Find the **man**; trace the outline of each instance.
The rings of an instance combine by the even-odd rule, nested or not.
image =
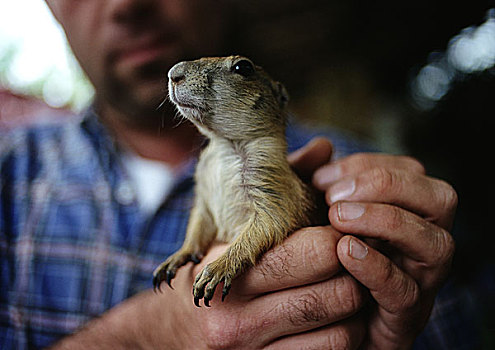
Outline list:
[[[153,293],[149,289],[152,269],[181,245],[193,188],[191,173],[201,142],[194,128],[173,118],[174,110],[155,110],[163,98],[167,69],[180,59],[222,53],[222,18],[228,9],[220,1],[180,0],[50,0],[46,1],[64,29],[76,56],[96,89],[95,104],[80,121],[34,130],[15,131],[1,139],[1,275],[2,279],[0,341],[2,348],[43,347],[52,344],[55,349],[104,348],[167,348],[184,349],[219,348],[277,349],[300,348],[410,348],[429,319],[438,290],[447,276],[455,245],[449,233],[456,205],[456,194],[448,184],[426,176],[423,167],[412,158],[358,153],[328,164],[333,146],[324,138],[315,138],[302,148],[312,133],[294,129],[288,131],[292,151],[289,159],[296,170],[325,194],[331,226],[305,228],[292,234],[284,243],[265,254],[258,265],[235,280],[228,298],[222,303],[216,294],[211,308],[195,308],[192,302],[191,287],[195,274],[226,247],[220,244],[213,247],[200,265],[189,264],[179,270],[172,289],[162,287],[162,293]],[[336,134],[331,134],[335,149],[343,156],[355,151],[349,141]],[[428,337],[423,343],[454,348],[447,338]],[[440,306],[434,314],[449,318]],[[154,179],[167,179],[156,185]]]

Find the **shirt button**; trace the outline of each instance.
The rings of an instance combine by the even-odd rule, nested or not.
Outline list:
[[[120,204],[125,205],[130,205],[134,202],[135,198],[134,192],[132,188],[129,184],[125,183],[124,183],[120,185],[119,185],[115,193],[116,199]]]

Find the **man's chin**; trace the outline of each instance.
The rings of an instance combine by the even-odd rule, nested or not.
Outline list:
[[[132,101],[136,106],[139,110],[151,112],[155,112],[159,110],[163,103],[167,98],[167,85],[162,81],[148,81],[143,83],[136,86],[131,93],[133,96]],[[167,101],[164,103],[169,104],[169,102]]]
[[[107,75],[103,82],[104,88],[99,90],[105,92],[104,99],[101,103],[108,103],[126,119],[130,122],[149,124],[155,127],[161,125],[163,117],[168,118],[167,114],[175,113],[170,103],[167,99],[167,77],[166,73],[168,69],[163,62],[160,64],[156,64],[144,66],[139,69],[130,71],[120,70],[115,65],[107,71]]]
[[[141,85],[137,88],[131,89],[108,89],[106,96],[100,96],[98,103],[103,110],[106,110],[105,105],[119,114],[121,119],[136,126],[140,124],[144,125],[149,124],[159,125],[159,122],[164,112],[164,106],[160,106],[165,98],[167,93],[160,92],[160,88],[148,83]],[[165,104],[169,104],[167,101]]]

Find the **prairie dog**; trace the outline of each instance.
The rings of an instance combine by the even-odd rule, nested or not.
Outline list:
[[[226,252],[216,260],[206,266],[197,276],[193,285],[194,303],[198,306],[201,298],[208,307],[217,285],[223,281],[222,301],[228,293],[233,279],[247,268],[254,265],[259,257],[273,246],[281,242],[291,232],[308,224],[311,201],[306,187],[289,166],[287,159],[287,146],[285,135],[288,96],[282,84],[274,81],[260,67],[256,66],[247,58],[239,56],[205,58],[176,64],[169,71],[169,97],[183,116],[189,120],[209,139],[209,143],[201,153],[195,173],[196,188],[195,199],[182,248],[171,256],[154,271],[153,283],[156,289],[165,280],[170,286],[178,268],[190,261],[198,263],[207,251],[211,243],[216,240],[231,243]]]

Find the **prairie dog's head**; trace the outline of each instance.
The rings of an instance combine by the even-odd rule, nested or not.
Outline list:
[[[201,132],[210,137],[219,136],[231,139],[246,139],[284,132],[286,121],[286,107],[288,100],[287,92],[281,83],[273,81],[261,68],[255,65],[247,58],[240,56],[231,56],[227,57],[219,57],[203,58],[193,61],[180,62],[171,68],[168,73],[169,81],[169,98],[177,107],[180,113],[196,125]]]

